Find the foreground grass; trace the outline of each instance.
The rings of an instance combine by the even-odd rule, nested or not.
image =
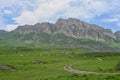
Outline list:
[[[103,73],[108,72],[110,73],[117,72],[115,69],[116,64],[119,60],[119,57],[114,57],[112,58],[106,58],[102,59],[100,58],[90,59],[84,60],[79,63],[75,64],[77,65],[72,66],[77,69],[89,71],[100,72],[105,72]],[[100,59],[100,60],[99,61],[99,59]]]
[[[97,57],[91,57],[87,58],[82,55],[82,54],[87,51],[81,49],[67,48],[54,48],[50,49],[42,48],[34,48],[22,47],[18,47],[15,49],[12,47],[1,47],[0,50],[0,64],[6,65],[10,65],[16,67],[16,71],[12,71],[0,70],[0,80],[120,80],[120,79],[119,75],[84,75],[75,74],[64,71],[63,67],[67,64],[80,63],[80,66],[79,64],[74,66],[75,68],[80,69],[95,71],[98,71],[98,67],[99,67],[104,71],[102,72],[109,71],[111,68],[115,73],[114,68],[115,64],[118,62],[120,57],[118,56],[102,57],[103,60],[100,61],[95,58]],[[32,62],[34,60],[44,61],[47,63],[43,64],[36,64]]]

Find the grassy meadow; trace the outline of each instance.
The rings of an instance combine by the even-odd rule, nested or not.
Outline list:
[[[120,80],[120,76],[119,74],[115,75],[110,75],[86,74],[78,74],[70,73],[64,70],[63,68],[65,65],[72,64],[76,64],[72,66],[75,69],[91,71],[100,72],[109,72],[111,73],[118,72],[120,71],[116,71],[115,67],[118,62],[120,61],[120,54],[118,53],[100,53],[88,51],[84,49],[72,48],[49,48],[23,47],[11,47],[3,46],[5,47],[0,47],[0,65],[9,65],[15,67],[15,69],[14,71],[8,70],[4,70],[0,69],[0,80]],[[40,61],[45,63],[40,64],[34,63],[34,61]]]

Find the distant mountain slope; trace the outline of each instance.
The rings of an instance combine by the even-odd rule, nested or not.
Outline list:
[[[14,46],[36,46],[43,47],[43,46],[47,47],[52,46],[57,47],[55,46],[64,47],[68,47],[81,48],[96,51],[119,51],[120,53],[120,32],[113,33],[112,30],[108,29],[104,29],[104,28],[93,24],[89,24],[74,18],[71,18],[67,19],[60,19],[54,24],[48,22],[38,23],[34,25],[28,25],[18,26],[18,28],[13,31],[9,32],[4,31],[0,31],[0,44],[4,44]]]
[[[7,36],[8,32],[3,30],[0,30],[0,39],[2,39],[6,34]]]
[[[70,36],[76,38],[89,39],[97,41],[117,41],[116,35],[112,32],[113,31],[109,29],[105,29],[99,26],[92,24],[90,24],[86,23],[74,18],[71,18],[67,19],[59,19],[55,24],[47,23],[49,22],[40,23],[33,25],[28,25],[20,26],[15,30],[13,31],[18,32],[22,34],[27,34],[32,32],[35,33],[39,34],[43,32],[53,35],[60,33],[64,33],[65,35]]]
[[[115,32],[115,35],[118,42],[120,42],[120,31],[116,31],[118,32]]]

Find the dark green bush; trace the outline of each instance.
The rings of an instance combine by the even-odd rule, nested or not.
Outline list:
[[[120,71],[120,61],[116,64],[115,69],[118,71]]]
[[[120,55],[119,51],[118,53],[116,52],[91,52],[89,53],[84,53],[83,56],[90,57],[102,57],[115,56],[120,56]]]

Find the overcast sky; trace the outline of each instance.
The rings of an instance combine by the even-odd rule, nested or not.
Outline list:
[[[55,23],[58,18],[77,18],[86,22],[99,25],[105,27],[105,28],[109,28],[113,30],[114,31],[120,31],[120,0],[0,0],[0,29],[10,31],[14,29],[19,25],[30,24],[35,24],[35,23],[47,21]]]

